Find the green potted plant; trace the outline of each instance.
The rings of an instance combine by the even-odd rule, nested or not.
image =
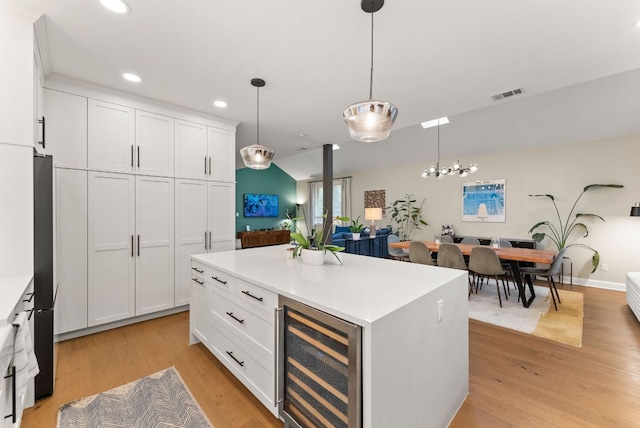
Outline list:
[[[413,198],[413,194],[405,194],[404,199],[400,199],[393,202],[391,206],[385,208],[391,211],[391,221],[397,224],[396,231],[401,241],[407,241],[414,230],[421,230],[420,225],[429,225],[425,220],[423,220],[421,211],[424,204],[424,199],[418,207],[416,204],[416,199]]]
[[[359,222],[359,218],[358,216],[355,220],[351,220],[350,230],[352,234],[352,239],[356,240],[360,238],[360,234],[364,228],[364,225]],[[349,221],[349,217],[340,217],[336,219],[338,219],[342,221]]]
[[[605,221],[602,217],[598,215],[589,213],[576,213],[574,217],[573,214],[579,201],[584,194],[591,189],[598,188],[622,188],[624,185],[608,184],[590,184],[584,188],[574,203],[564,222],[561,217],[553,195],[549,194],[544,194],[528,195],[531,197],[545,197],[551,200],[555,210],[558,222],[557,225],[547,220],[541,221],[532,226],[529,232],[532,236],[533,240],[539,243],[547,236],[554,243],[558,250],[574,246],[587,249],[593,252],[592,261],[593,268],[591,273],[595,272],[600,260],[599,252],[590,246],[580,243],[569,243],[570,239],[574,236],[573,232],[579,231],[584,234],[576,239],[584,238],[588,236],[588,227],[578,219],[585,217],[596,218]],[[539,232],[533,233],[543,227],[549,228],[549,233]]]
[[[342,264],[336,253],[344,250],[346,248],[326,243],[330,235],[325,236],[322,229],[315,230],[308,227],[309,234],[305,237],[296,225],[296,231],[291,233],[291,237],[296,243],[293,253],[293,257],[301,257],[303,263],[316,265],[320,265],[324,264],[324,256],[328,250],[337,260],[339,264]],[[304,216],[291,219],[294,221],[302,221],[307,222]],[[323,216],[323,222],[326,226],[327,218],[327,212]],[[335,220],[342,220],[342,217],[336,217]]]

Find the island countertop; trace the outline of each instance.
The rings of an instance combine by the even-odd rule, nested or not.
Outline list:
[[[455,270],[378,258],[342,253],[338,255],[343,264],[339,264],[328,252],[323,266],[304,265],[299,258],[291,259],[286,256],[287,245],[276,246],[194,255],[195,260],[293,299],[362,326],[368,326],[387,315],[450,282],[467,275],[466,271]]]

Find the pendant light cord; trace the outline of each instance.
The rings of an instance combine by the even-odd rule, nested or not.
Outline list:
[[[374,42],[373,38],[374,32],[374,16],[373,7],[374,1],[372,0],[371,3],[372,12],[371,13],[371,56],[370,79],[370,95],[369,100],[372,100],[373,77],[373,68],[374,64],[373,60],[374,56],[374,48],[373,44]]]
[[[439,128],[440,130],[440,119],[438,119],[437,132],[437,168],[438,172],[440,170],[439,166],[440,152],[440,143],[439,139],[440,133]]]
[[[260,112],[259,105],[260,104],[259,97],[259,90],[260,90],[259,86],[256,87],[257,91],[257,128],[256,126],[257,132],[257,142],[258,146],[260,144],[259,137],[259,110]]]

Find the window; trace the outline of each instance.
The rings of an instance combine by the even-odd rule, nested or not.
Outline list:
[[[333,209],[331,214],[331,218],[338,216],[350,216],[351,206],[351,177],[339,178],[333,180],[333,196],[332,201]],[[310,218],[314,228],[323,223],[324,208],[323,199],[323,185],[322,181],[309,182],[310,198],[309,196],[310,206]]]

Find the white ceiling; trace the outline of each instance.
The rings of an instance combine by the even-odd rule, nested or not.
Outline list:
[[[395,103],[400,113],[389,140],[368,144],[351,142],[341,112],[352,103],[368,98],[370,49],[370,16],[361,10],[359,0],[326,0],[319,2],[300,0],[180,0],[128,0],[132,13],[122,16],[105,10],[97,0],[23,0],[18,3],[45,14],[51,72],[238,121],[237,148],[256,142],[256,89],[249,84],[252,77],[264,78],[268,84],[260,90],[260,142],[276,151],[276,164],[298,180],[321,174],[321,145],[337,142],[343,149],[334,153],[334,173],[423,161],[427,165],[436,162],[435,130],[423,130],[418,123],[448,114],[452,123],[441,128],[442,158],[451,158],[531,146],[559,144],[640,132],[640,30],[633,25],[640,17],[640,0],[493,0],[487,3],[475,0],[389,0],[374,16],[375,55],[373,97]],[[489,95],[522,87],[526,93],[497,103]],[[144,81],[136,86],[120,78],[123,71],[139,74]],[[223,111],[212,106],[213,99],[223,99],[230,105]]]

